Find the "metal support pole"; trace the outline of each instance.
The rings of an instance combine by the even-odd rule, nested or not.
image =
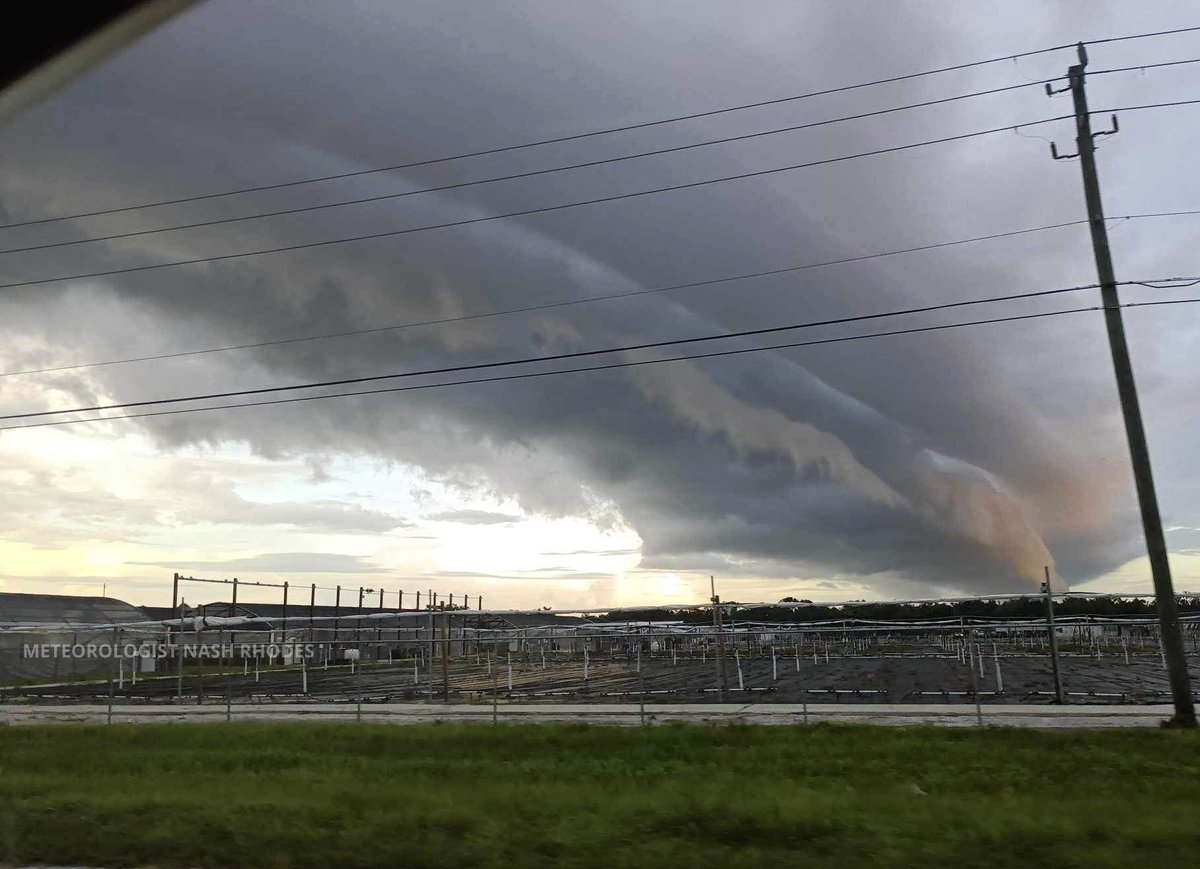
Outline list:
[[[722,613],[719,598],[715,593],[715,578],[710,575],[710,585],[713,621],[714,629],[716,633],[716,653],[715,657],[717,670],[720,702],[728,702],[728,679],[727,670],[725,665],[724,642],[722,627]]]
[[[443,637],[442,650],[442,677],[444,697],[444,702],[450,703],[450,685],[449,668],[450,646],[450,615],[448,611],[442,614],[442,633]]]
[[[1083,182],[1088,219],[1117,387],[1127,438],[1144,533],[1155,591],[1158,614],[1175,713],[1169,722],[1175,726],[1194,728],[1197,724],[1171,572],[1152,471],[1148,446],[1124,326],[1108,238],[1095,159],[1095,136],[1118,132],[1115,115],[1112,130],[1092,133],[1085,86],[1086,49],[1081,42],[1078,48],[1080,62],[1067,70],[1073,102],[1077,134],[1076,142]]]
[[[639,718],[640,725],[644,726],[646,722],[645,713],[645,676],[641,666],[641,638],[639,635],[638,640],[638,664],[637,668],[638,688]]]
[[[432,703],[434,693],[433,691],[434,675],[435,642],[436,644],[435,634],[434,611],[430,608],[428,621],[429,637],[428,685],[427,687],[428,699]]]
[[[335,591],[334,622],[334,633],[333,640],[335,650],[340,639],[340,606],[341,586],[337,585]]]
[[[1056,630],[1054,620],[1054,607],[1050,583],[1049,566],[1044,566],[1045,581],[1042,585],[1042,590],[1045,594],[1047,618],[1047,627],[1053,674],[1055,695],[1055,702],[1061,706],[1064,702],[1064,696],[1061,675]]]
[[[238,595],[238,587],[239,581],[237,577],[234,577],[232,581],[232,595],[229,612],[229,616],[233,616],[236,615]]]
[[[381,658],[382,636],[382,620],[376,620],[376,626],[375,654],[377,660]],[[384,590],[381,586],[379,590],[379,598],[378,609],[383,612],[384,606]]]
[[[977,724],[981,727],[983,723],[981,706],[980,689],[978,676],[974,666],[970,667],[972,686],[972,692],[974,696],[977,718]],[[973,629],[966,639],[969,644],[973,646],[975,642],[975,633]]]
[[[796,663],[798,678],[800,682],[802,707],[804,725],[809,723],[806,682],[801,673],[801,646],[803,638],[802,634],[797,642]]]
[[[172,619],[179,613],[179,602],[178,598],[180,575],[176,572],[173,577],[172,604]],[[172,627],[168,625],[166,631],[168,644],[170,643]]]
[[[359,590],[357,611],[356,628],[355,633],[356,647],[359,652],[359,658],[357,665],[361,667],[365,658],[362,653],[362,631],[363,621],[361,617],[363,614],[363,605],[364,587],[360,587]]]
[[[225,696],[226,718],[227,722],[231,721],[231,715],[232,675],[231,669],[227,668],[225,683]],[[221,647],[221,654],[218,660],[224,663],[225,659],[225,642],[224,644],[225,633],[223,629],[219,632],[219,643]]]
[[[110,664],[108,676],[106,724],[112,725],[114,687],[113,682],[112,668]],[[116,648],[118,650],[120,643],[119,639],[120,633],[120,628],[114,628],[113,635],[113,644],[114,652],[113,659],[117,658]]]
[[[358,665],[354,667],[356,694],[356,722],[361,724],[362,718],[362,701],[363,697],[362,690],[362,680],[361,651],[360,653],[360,660],[354,663]]]

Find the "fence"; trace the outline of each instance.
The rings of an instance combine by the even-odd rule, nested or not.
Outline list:
[[[13,704],[97,704],[112,706],[223,706],[231,719],[243,708],[290,704],[366,707],[399,704],[438,704],[492,707],[496,716],[525,704],[637,704],[640,711],[664,704],[765,704],[793,706],[805,718],[827,704],[974,704],[982,721],[983,707],[1010,704],[1148,704],[1170,698],[1156,621],[1145,617],[1059,616],[1052,633],[1044,619],[971,617],[877,620],[855,618],[777,621],[738,619],[738,606],[712,607],[711,624],[691,619],[630,620],[537,612],[457,610],[385,611],[282,621],[259,617],[180,616],[178,621],[72,626],[75,642],[66,642],[61,625],[17,625],[0,632],[0,649],[11,655],[19,638],[23,660],[74,673],[70,678],[16,678],[0,688],[0,700]],[[1200,614],[1182,618],[1192,660],[1200,651]],[[79,659],[95,665],[80,672]]]

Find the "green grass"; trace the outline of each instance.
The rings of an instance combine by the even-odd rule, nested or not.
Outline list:
[[[738,867],[1090,867],[1193,865],[1200,848],[1200,734],[1171,731],[1042,732],[1027,730],[848,727],[741,727],[429,726],[245,724],[11,727],[0,730],[0,861],[126,866],[369,867]]]

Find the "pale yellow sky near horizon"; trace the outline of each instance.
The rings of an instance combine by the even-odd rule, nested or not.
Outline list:
[[[25,540],[0,539],[0,591],[113,596],[135,604],[168,605],[173,574],[290,584],[305,601],[312,583],[319,585],[319,603],[333,603],[333,586],[341,583],[345,600],[357,595],[358,586],[387,589],[389,602],[397,590],[465,594],[475,603],[481,594],[487,607],[586,607],[698,602],[708,599],[708,573],[640,570],[640,539],[629,529],[602,531],[585,518],[524,517],[514,504],[466,500],[416,472],[362,458],[330,457],[318,475],[305,460],[264,460],[236,447],[161,453],[143,435],[111,432],[106,438],[74,431],[55,431],[0,441],[0,484],[41,486],[45,506],[32,496],[18,531]],[[831,576],[772,578],[722,575],[714,569],[724,599],[773,601],[788,596],[825,601],[879,598],[868,580]],[[1071,585],[1076,590],[1118,593],[1152,592],[1147,560],[1141,556],[1098,578]],[[1172,557],[1177,591],[1200,588],[1200,555],[1176,552]],[[185,584],[182,597],[195,603],[223,599],[220,586]],[[344,558],[345,569],[304,569],[304,555]],[[246,587],[242,599],[272,601],[280,593]],[[37,460],[38,474],[19,468],[20,455]],[[272,563],[272,553],[288,557],[285,564]]]

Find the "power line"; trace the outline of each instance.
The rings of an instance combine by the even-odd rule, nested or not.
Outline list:
[[[844,324],[1000,302],[1039,298],[1097,288],[1099,284],[1084,285],[931,305],[747,330],[597,349],[567,352],[542,356],[435,368],[404,372],[232,391],[34,412],[0,415],[0,420],[27,419],[73,413],[93,412],[286,392],[351,385],[405,378],[477,371],[520,365],[555,362],[594,356],[680,346],[712,341],[761,336],[802,329]],[[1189,278],[1159,280],[1191,280]]]
[[[310,205],[227,218],[218,218],[170,226],[131,231],[89,238],[44,243],[0,250],[0,254],[17,253],[138,237],[173,231],[207,227],[390,200],[431,193],[441,192],[507,181],[524,179],[580,169],[681,152],[699,148],[748,140],[947,103],[1051,83],[1063,77],[1023,83],[830,119],[640,152],[621,156],[598,159],[555,167],[539,169],[394,193],[380,194],[335,202]]]
[[[39,285],[64,281],[127,274],[202,263],[215,262],[392,237],[426,231],[472,225],[502,219],[526,216],[630,199],[672,191],[697,188],[732,181],[765,176],[798,169],[830,164],[1002,132],[1010,131],[1013,126],[1001,127],[930,140],[774,168],[637,191],[518,211],[341,238],[296,244],[260,250],[202,257],[176,261],[0,284],[0,289]],[[1073,118],[1072,114],[1029,122],[1019,126],[1031,126]]]
[[[53,373],[71,370],[177,358],[381,333],[405,329],[447,324],[635,297],[828,267],[1021,235],[1086,224],[1087,219],[1081,219],[1033,227],[837,259],[658,287],[536,304],[519,307],[368,328],[358,329],[169,353],[0,373],[0,377]],[[1129,215],[1109,218],[1118,221],[1158,215]]]
[[[774,350],[791,349],[860,340],[939,331],[967,327],[1025,321],[1069,314],[1100,311],[1104,306],[1092,306],[985,319],[815,340],[702,353],[663,358],[610,363],[576,368],[513,374],[427,384],[416,384],[378,389],[300,396],[202,407],[152,411],[93,418],[30,423],[0,427],[3,431],[187,414],[212,411],[287,404],[347,397],[356,397],[496,382],[503,382],[569,374],[611,370],[683,361],[724,357]],[[1164,305],[1200,303],[1200,297],[1144,303],[1124,303],[1119,307],[1144,307]]]
[[[237,253],[208,256],[176,261],[0,284],[0,289],[33,286],[72,280],[128,274],[194,264],[223,261],[404,235],[433,230],[472,225],[503,219],[560,211],[585,206],[626,200],[673,191],[696,188],[836,163],[1011,131],[1014,125],[1000,127],[828,158],[820,160],[661,187],[518,211],[354,236]],[[1195,99],[1094,110],[1095,114],[1200,104],[1200,99]],[[1014,126],[1028,127],[1074,118],[1073,114],[1041,119]]]
[[[374,174],[422,167],[459,160],[515,151],[692,120],[756,108],[760,108],[956,71],[1048,53],[1075,47],[1076,43],[1065,43],[1060,45],[892,77],[733,106],[533,141],[516,145],[496,147],[389,166],[327,175],[287,182],[247,187],[224,191],[18,222],[0,225],[4,229],[119,213],[174,204],[180,204]],[[1094,44],[1150,38],[1200,30],[1195,27],[1087,41],[1083,44]]]
[[[853,263],[1010,237],[1085,224],[1088,220],[1080,219],[917,246],[756,272],[639,290],[551,302],[486,312],[367,328],[192,350],[7,372],[0,372],[0,378],[49,373],[204,355],[382,333],[412,328],[441,325],[635,297]],[[1110,222],[1160,217],[1200,215],[1200,210],[1110,216]]]
[[[0,250],[0,254],[18,253],[141,237],[169,232],[208,227],[406,198],[412,196],[455,190],[508,181],[525,179],[651,157],[679,153],[695,149],[777,135],[916,109],[940,105],[1047,84],[1059,80],[1059,77],[1021,83],[834,118],[737,135],[548,168],[538,169],[399,192],[379,194],[334,202],[295,207],[232,217],[211,219],[78,239],[42,243]],[[1109,70],[1099,70],[1095,73],[1124,72],[1200,62],[1200,58]]]
[[[1094,45],[1158,37],[1163,36],[1200,31],[1200,26],[1193,26],[1191,27],[1179,28],[1138,34],[1092,40],[1085,42],[1086,45]]]
[[[1166,68],[1197,63],[1200,59],[1194,58],[1184,59],[1146,64],[1086,71],[1088,76],[1154,69]],[[1038,82],[1031,82],[1032,85]]]
[[[2,229],[126,212],[133,210],[185,203],[387,172],[423,167],[448,162],[515,151],[641,129],[796,101],[908,80],[1072,48],[1076,44],[1070,43],[1047,48],[882,79],[716,109],[533,141],[520,144],[466,152],[448,156],[364,170],[332,174],[294,181],[240,188],[226,191],[192,196],[0,225]]]

